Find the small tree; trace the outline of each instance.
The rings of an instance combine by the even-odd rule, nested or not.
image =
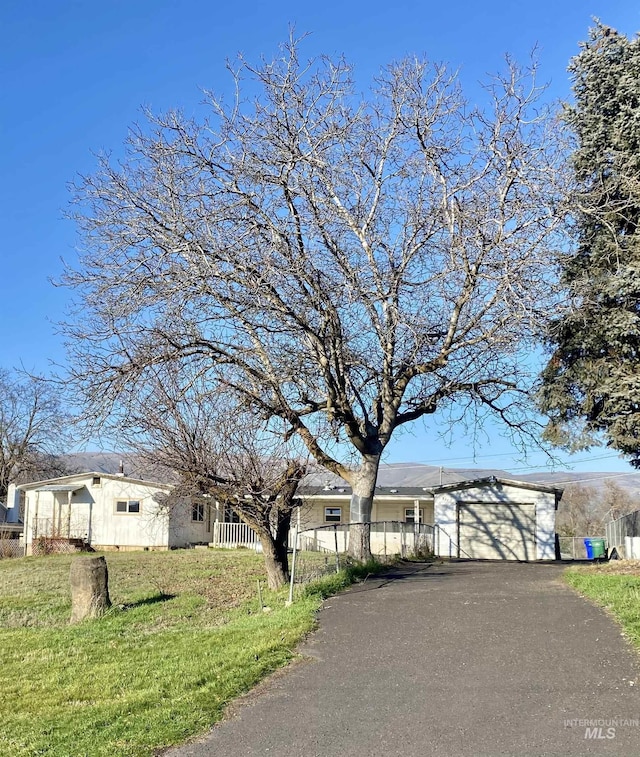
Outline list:
[[[85,251],[76,270],[68,269],[63,281],[78,293],[76,316],[64,327],[70,342],[71,385],[82,394],[95,419],[106,418],[126,387],[147,382],[159,364],[174,364],[205,377],[211,386],[229,386],[264,417],[281,419],[322,466],[347,480],[352,487],[350,552],[359,559],[370,555],[368,526],[380,460],[397,428],[433,414],[477,424],[487,415],[496,416],[517,439],[531,438],[528,364],[533,342],[553,306],[553,249],[556,244],[559,156],[549,113],[541,104],[534,73],[509,62],[505,74],[488,82],[486,109],[467,104],[454,74],[412,57],[383,69],[367,99],[358,95],[345,60],[300,61],[298,44],[292,39],[277,59],[255,67],[242,60],[234,75],[237,99],[229,105],[207,93],[208,118],[199,122],[175,113],[148,115],[147,127],[132,129],[125,159],[117,165],[104,156],[95,175],[79,181],[75,194],[77,222],[84,235]],[[243,76],[251,77],[258,93],[254,100],[242,100]]]
[[[571,306],[550,325],[549,340],[553,353],[544,372],[541,405],[551,419],[546,433],[552,441],[580,447],[598,441],[603,433],[608,445],[627,455],[635,466],[640,465],[640,162],[640,38],[630,39],[599,23],[570,64],[575,102],[565,110],[565,118],[576,139],[572,162],[578,187],[572,201],[576,239],[575,251],[563,258],[563,277],[571,297]]]
[[[640,509],[640,498],[636,495],[620,486],[615,480],[605,480],[605,485],[602,500],[605,520],[615,520],[629,513]]]
[[[168,507],[188,499],[210,506],[213,501],[232,510],[258,534],[262,546],[269,587],[275,589],[289,580],[288,539],[292,515],[301,504],[295,495],[299,483],[306,471],[306,466],[290,442],[286,442],[276,420],[268,424],[240,404],[228,393],[213,393],[197,376],[176,375],[170,371],[158,369],[153,383],[147,384],[142,394],[140,385],[121,396],[120,415],[112,415],[113,430],[152,464],[173,472],[179,479],[163,503]]]
[[[64,450],[64,445],[68,435],[68,419],[64,412],[58,395],[53,385],[38,377],[26,376],[20,378],[0,369],[0,501],[5,501],[10,482],[20,483],[62,474],[67,470],[64,462],[59,456]]]
[[[601,493],[595,488],[578,484],[571,484],[565,488],[558,510],[556,527],[559,535],[571,537],[580,536],[600,536],[604,531],[603,521],[605,514],[603,510]]]

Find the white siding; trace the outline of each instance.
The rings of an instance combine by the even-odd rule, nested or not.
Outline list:
[[[194,521],[192,517],[193,512],[192,503],[188,501],[172,504],[169,514],[168,545],[175,548],[184,547],[193,544],[209,544],[213,537],[213,526],[216,516],[215,505],[204,505],[204,521]]]
[[[30,552],[35,522],[40,526],[53,519],[61,521],[63,535],[66,523],[71,523],[72,533],[86,538],[94,548],[168,548],[168,518],[166,513],[158,504],[154,497],[167,490],[160,486],[124,478],[100,476],[100,486],[93,485],[93,476],[84,474],[54,480],[50,483],[79,486],[78,491],[69,492],[35,491],[42,486],[35,483],[32,489],[23,486],[26,495],[25,518],[25,541]],[[116,503],[118,501],[139,501],[140,513],[116,513]],[[71,503],[70,518],[67,502]]]
[[[93,510],[91,543],[96,546],[133,548],[131,547],[168,548],[168,517],[166,511],[158,505],[154,498],[154,494],[159,494],[163,490],[141,483],[134,483],[120,479],[110,479],[102,478],[102,487],[91,489],[91,494],[95,499]],[[140,501],[140,513],[117,513],[116,508],[116,501]]]

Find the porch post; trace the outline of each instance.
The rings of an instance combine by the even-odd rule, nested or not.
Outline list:
[[[73,492],[69,491],[67,494],[67,504],[68,508],[67,519],[67,539],[71,539],[70,529],[71,531],[71,504],[72,496]]]
[[[39,493],[40,492],[36,491],[35,496],[35,509],[34,518],[33,537],[38,537],[38,529],[39,507]]]

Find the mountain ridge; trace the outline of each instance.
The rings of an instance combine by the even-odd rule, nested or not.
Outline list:
[[[607,481],[613,481],[631,495],[640,495],[640,471],[626,473],[610,472],[541,471],[522,474],[515,474],[500,468],[467,467],[455,468],[428,465],[424,463],[401,462],[397,463],[382,463],[379,470],[378,487],[387,489],[396,488],[420,489],[492,476],[502,478],[563,488],[571,485],[588,486],[599,491],[605,487]],[[163,482],[167,480],[166,470],[152,466],[153,462],[132,453],[112,452],[82,452],[63,455],[71,472],[91,472],[111,474],[119,473],[121,462],[126,476]],[[350,485],[346,481],[315,464],[303,482],[304,487],[325,490],[347,489]]]

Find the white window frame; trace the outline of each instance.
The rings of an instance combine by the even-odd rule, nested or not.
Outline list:
[[[325,506],[324,511],[324,523],[342,523],[342,506]],[[334,513],[329,514],[328,510],[329,511],[337,511],[337,519]]]
[[[131,500],[117,499],[115,502],[115,513],[118,515],[140,515],[142,511],[142,504],[141,500]],[[124,510],[118,510],[118,504],[125,503],[126,509]],[[137,510],[131,510],[131,505],[137,505]]]
[[[205,503],[199,502],[201,503],[192,503],[192,515],[191,519],[193,523],[205,523],[206,519]]]
[[[405,515],[404,522],[415,524],[415,507],[409,507],[405,509]],[[424,509],[419,507],[419,524],[424,524]]]
[[[92,482],[91,484],[92,488],[97,488],[102,486],[102,477],[100,476],[93,476],[92,478]]]
[[[231,508],[230,506],[226,506],[224,510],[223,517],[223,522],[228,523],[242,523],[242,520],[236,511]]]

